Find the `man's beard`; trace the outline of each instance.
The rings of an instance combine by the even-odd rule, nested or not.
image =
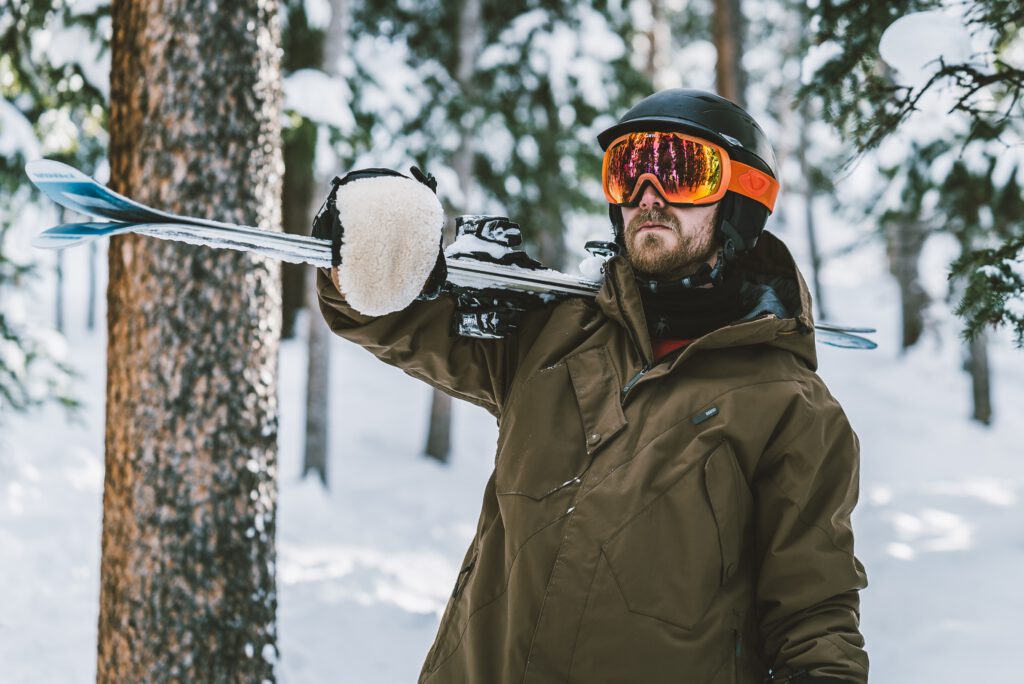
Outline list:
[[[684,232],[681,224],[675,216],[657,207],[653,207],[636,215],[624,229],[624,239],[627,255],[636,270],[653,275],[663,275],[677,274],[681,277],[697,271],[701,265],[710,260],[717,248],[714,228],[718,210],[711,214],[707,222],[697,228],[690,234]],[[651,222],[666,225],[678,236],[675,248],[665,249],[657,230],[642,234],[636,241],[636,235],[642,224]]]

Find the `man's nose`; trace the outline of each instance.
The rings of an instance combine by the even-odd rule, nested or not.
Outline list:
[[[640,199],[639,207],[644,210],[648,210],[656,206],[659,208],[664,208],[666,203],[664,199],[651,183],[646,183]]]

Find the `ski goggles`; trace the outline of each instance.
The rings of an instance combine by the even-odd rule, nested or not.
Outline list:
[[[636,132],[622,135],[613,141],[605,151],[602,172],[603,191],[608,202],[617,205],[635,206],[639,203],[644,185],[649,181],[669,204],[704,205],[716,203],[731,191],[759,202],[772,212],[779,189],[779,183],[767,173],[732,159],[724,148],[709,141],[679,132]]]

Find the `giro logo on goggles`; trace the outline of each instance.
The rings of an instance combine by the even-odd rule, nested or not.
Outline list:
[[[606,150],[603,162],[602,179],[605,197],[612,204],[636,206],[639,202],[644,184],[650,182],[669,204],[694,205],[712,204],[722,199],[728,190],[757,201],[772,211],[779,188],[778,182],[769,175],[753,167],[731,159],[727,151],[718,144],[679,132],[640,132],[626,134],[613,141]]]

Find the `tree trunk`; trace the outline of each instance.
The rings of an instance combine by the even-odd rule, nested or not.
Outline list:
[[[56,255],[55,264],[55,328],[60,334],[65,334],[64,299],[64,255],[63,251],[57,251]],[[62,207],[59,211],[59,222],[62,224],[67,222],[67,210]]]
[[[299,125],[285,132],[284,139],[284,151],[285,169],[282,194],[282,216],[285,232],[308,236],[311,229],[311,216],[310,207],[313,201],[316,185],[314,179],[314,159],[317,135],[317,126],[304,118]],[[282,283],[282,338],[291,339],[295,334],[295,319],[298,311],[305,306],[305,288],[309,267],[303,264],[281,263]]]
[[[964,344],[962,369],[971,376],[972,419],[986,425],[991,423],[993,412],[990,385],[990,373],[988,361],[987,347],[988,331],[982,328],[973,340],[968,341]],[[966,284],[964,277],[950,280],[949,301],[961,301]],[[958,232],[956,236],[959,242],[961,256],[969,253],[978,248],[971,235],[965,232]]]
[[[328,488],[329,419],[330,375],[330,343],[332,335],[329,328],[320,316],[310,311],[308,337],[306,409],[303,478],[311,472],[316,474],[324,486]],[[307,273],[307,288],[310,293],[314,293],[316,286],[316,269],[308,268]]]
[[[339,76],[341,72],[341,61],[348,58],[350,41],[349,35],[351,22],[351,16],[349,4],[349,0],[330,0],[331,12],[331,18],[327,30],[324,45],[324,70],[328,75]]]
[[[811,270],[814,302],[816,303],[820,320],[827,321],[829,317],[820,277],[822,262],[817,243],[816,226],[814,212],[814,206],[816,195],[815,171],[808,162],[807,158],[808,140],[807,131],[809,119],[808,106],[805,100],[800,107],[802,120],[799,129],[799,135],[798,156],[805,185],[805,222],[808,238],[808,243],[812,269]]]
[[[275,566],[277,387],[280,281],[276,263],[246,253],[201,248],[131,235],[112,238],[109,251],[106,455],[97,674],[98,682],[273,682],[277,656]],[[281,187],[279,29],[276,0],[242,0],[214,5],[196,0],[114,0],[113,7],[110,137],[111,187],[146,203],[173,211],[280,230]]]
[[[454,73],[465,102],[473,102],[475,65],[482,43],[481,0],[463,0],[460,9],[458,27],[459,61]],[[434,388],[432,395],[429,427],[425,454],[443,462],[447,462],[450,450],[451,412],[451,397]],[[456,213],[465,213],[470,210],[468,206],[474,184],[473,173],[474,151],[472,145],[472,131],[467,129],[459,122],[460,144],[452,159],[452,166],[459,180],[464,206],[456,208]]]
[[[55,268],[56,284],[55,311],[55,329],[61,334],[65,333],[64,310],[64,251],[58,251],[56,255],[56,264]]]
[[[545,222],[542,230],[537,232],[537,252],[534,256],[544,264],[556,269],[574,272],[576,266],[570,266],[566,263],[569,255],[565,243],[565,233],[559,228],[562,224],[563,220],[557,208],[552,207],[551,210],[538,209],[534,214],[543,218]]]
[[[740,0],[714,0],[713,34],[718,56],[716,67],[716,85],[719,95],[745,108],[746,75],[742,65],[744,26]]]
[[[432,398],[429,429],[425,453],[439,461],[447,463],[450,453],[450,442],[452,403],[452,397],[436,389],[432,393]]]
[[[969,373],[972,381],[973,419],[985,425],[991,425],[992,411],[990,385],[990,378],[987,349],[987,332],[983,329],[976,337],[967,344],[966,369]]]
[[[324,487],[328,487],[330,368],[330,347],[332,335],[320,315],[311,310],[308,318],[306,412],[303,478],[311,472],[316,473]],[[349,20],[348,5],[345,0],[331,0],[331,17],[324,43],[323,67],[326,74],[340,78],[341,60],[346,58],[348,45]],[[315,294],[316,273],[315,269],[308,269],[307,290],[310,294],[307,306],[313,310],[316,306]],[[308,206],[312,213],[317,207],[320,200],[314,197],[314,203]],[[327,186],[326,182],[318,185],[323,188]]]
[[[96,303],[98,292],[97,281],[98,277],[97,268],[97,246],[95,241],[89,242],[89,260],[88,277],[89,281],[88,290],[87,321],[87,328],[90,332],[95,329]]]
[[[919,221],[905,220],[892,220],[885,225],[888,258],[890,271],[895,278],[899,287],[901,303],[902,335],[901,352],[904,352],[919,340],[924,330],[924,312],[929,303],[928,296],[920,282],[918,260],[928,232]]]

